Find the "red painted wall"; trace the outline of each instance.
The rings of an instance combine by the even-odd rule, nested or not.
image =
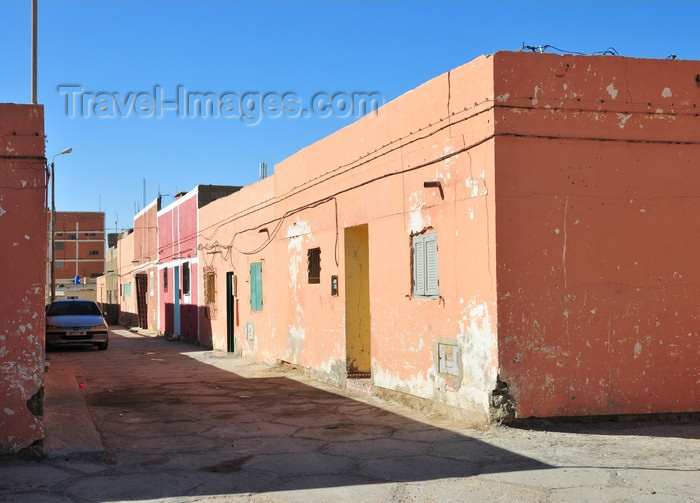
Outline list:
[[[500,376],[515,399],[518,417],[699,411],[698,383],[700,267],[695,253],[700,245],[697,217],[700,213],[700,121],[696,112],[700,106],[700,62],[649,60],[614,57],[582,57],[498,52],[495,57],[496,197]]]
[[[158,230],[159,308],[159,329],[166,334],[176,334],[195,342],[199,342],[198,283],[199,270],[198,265],[197,237],[198,205],[198,189],[197,187],[157,212]],[[190,265],[190,291],[187,295],[183,290],[184,283],[183,266],[186,262]],[[176,330],[175,316],[177,316],[174,293],[179,291],[179,313],[180,331]],[[177,290],[174,284],[174,267],[179,267],[179,284]],[[168,289],[163,288],[163,269],[167,269],[168,279]]]
[[[0,237],[0,251],[3,286],[0,293],[0,454],[18,452],[43,439],[43,397],[45,322],[44,310],[48,237],[47,231],[48,217],[46,202],[47,177],[45,167],[43,106],[0,104]],[[32,410],[28,406],[29,401],[33,402]]]

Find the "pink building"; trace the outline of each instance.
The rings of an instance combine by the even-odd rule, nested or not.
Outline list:
[[[189,192],[178,195],[173,203],[157,211],[158,291],[159,318],[158,325],[160,331],[168,335],[174,335],[210,347],[210,342],[206,335],[200,337],[199,319],[205,315],[199,313],[199,262],[198,249],[200,228],[198,224],[198,210],[214,200],[234,192],[239,187],[206,185],[199,185]]]
[[[12,454],[23,452],[40,453],[43,436],[45,313],[45,294],[48,239],[47,184],[43,105],[0,104],[0,251],[3,285],[0,295],[0,398],[0,454]]]
[[[698,411],[697,372],[700,268],[692,253],[700,243],[700,234],[694,232],[700,186],[700,143],[698,62],[500,52],[474,60],[428,82],[342,130],[306,148],[276,166],[273,176],[199,209],[199,232],[175,217],[159,219],[161,262],[171,270],[187,262],[199,267],[199,295],[213,347],[271,363],[283,361],[305,368],[312,376],[344,386],[368,388],[377,395],[448,414],[477,426],[502,417],[563,416]]]

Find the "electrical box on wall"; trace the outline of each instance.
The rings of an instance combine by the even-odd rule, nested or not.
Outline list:
[[[459,365],[460,358],[459,351],[459,346],[457,345],[442,343],[438,343],[438,373],[453,376],[460,376]]]
[[[332,275],[331,278],[331,292],[332,296],[338,296],[338,276],[336,275]]]

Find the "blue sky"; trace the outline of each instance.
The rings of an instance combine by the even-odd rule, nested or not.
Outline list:
[[[39,40],[38,101],[45,106],[46,154],[48,158],[70,146],[74,152],[56,158],[56,205],[58,211],[105,211],[108,231],[130,227],[136,210],[143,208],[143,184],[146,180],[146,203],[152,202],[160,191],[168,205],[177,191],[189,191],[198,184],[248,185],[258,180],[259,162],[267,162],[272,173],[274,164],[354,121],[354,117],[264,116],[253,126],[233,117],[182,117],[172,110],[141,117],[126,107],[138,93],[155,96],[158,87],[164,99],[175,101],[179,90],[243,97],[248,93],[285,95],[291,92],[305,108],[317,93],[379,93],[387,102],[432,78],[484,54],[530,46],[550,45],[568,51],[590,54],[611,48],[627,57],[700,59],[700,2],[398,2],[58,1],[39,1]],[[27,103],[31,101],[31,0],[0,1],[0,102]],[[67,85],[77,86],[85,96],[102,94],[122,100],[124,113],[101,109],[101,116],[86,113],[94,103],[71,114],[65,109],[77,96],[65,90]]]

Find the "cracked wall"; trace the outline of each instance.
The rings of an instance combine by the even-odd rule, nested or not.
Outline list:
[[[4,284],[0,300],[0,454],[16,453],[33,448],[43,440],[43,407],[45,296],[47,249],[46,172],[45,168],[43,106],[0,104],[0,236],[0,254],[3,258]]]
[[[695,252],[700,243],[696,217],[700,211],[700,122],[697,114],[700,92],[694,77],[700,73],[700,62],[543,55],[520,57],[507,53],[496,56],[496,94],[501,97],[496,114],[496,156],[499,341],[500,373],[516,403],[517,416],[562,416],[697,411],[699,294],[700,272]]]

